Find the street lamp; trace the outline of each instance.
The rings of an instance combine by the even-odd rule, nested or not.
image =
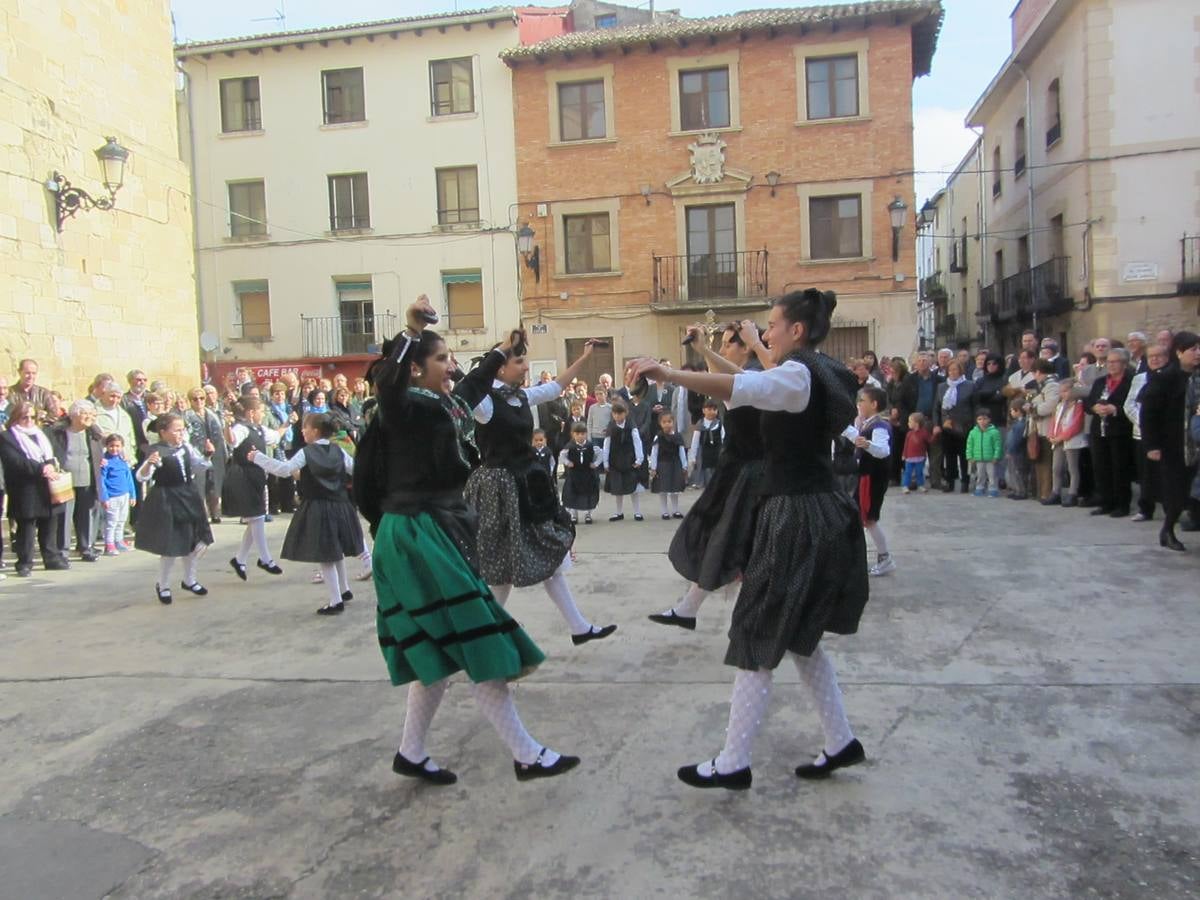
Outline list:
[[[535,231],[526,223],[517,232],[517,248],[527,267],[533,271],[535,276],[535,282],[540,282],[540,251],[538,246],[534,245]]]
[[[894,200],[888,205],[893,237],[892,248],[892,261],[899,261],[899,241],[900,233],[906,224],[907,204],[897,195]]]
[[[923,325],[919,325],[917,332],[918,340],[919,344],[918,349],[922,351],[926,350],[926,331]]]
[[[72,217],[81,209],[88,210],[93,209],[110,210],[115,207],[115,198],[123,183],[125,166],[130,152],[118,143],[115,137],[107,136],[105,145],[95,151],[102,170],[102,184],[108,192],[108,197],[93,197],[83,189],[74,187],[66,177],[55,171],[44,186],[55,195],[56,221],[57,231],[62,232],[65,218]]]
[[[770,188],[770,193],[773,198],[776,194],[776,189],[781,179],[781,174],[773,170],[766,174],[765,178]]]

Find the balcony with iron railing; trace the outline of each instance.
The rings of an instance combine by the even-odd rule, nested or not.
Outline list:
[[[1200,294],[1200,235],[1185,235],[1181,242],[1181,278],[1178,288],[1180,294]]]
[[[367,313],[360,315],[325,316],[313,317],[301,316],[303,356],[312,358],[335,357],[345,355],[377,354],[384,340],[394,334],[397,329],[397,316],[389,311],[381,314]]]
[[[996,285],[994,283],[981,287],[980,292],[980,306],[977,315],[977,320],[982,321],[997,321],[995,295],[996,297]]]
[[[986,317],[998,322],[1007,322],[1019,319],[1027,319],[1036,314],[1042,316],[1060,315],[1073,307],[1069,282],[1069,257],[1057,257],[986,286],[981,291],[980,318]]]
[[[768,251],[764,249],[675,256],[653,256],[654,276],[652,306],[658,308],[683,308],[710,305],[732,306],[761,305],[767,296],[768,284]]]

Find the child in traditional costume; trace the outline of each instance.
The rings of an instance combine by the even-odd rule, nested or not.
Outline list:
[[[679,495],[686,485],[687,455],[682,437],[675,431],[675,422],[672,413],[663,413],[659,419],[660,433],[653,439],[649,462],[649,472],[651,479],[651,491],[659,495],[662,518],[667,521],[673,517],[682,519],[683,515],[679,510]]]
[[[263,427],[264,407],[260,400],[252,396],[242,396],[234,406],[234,422],[226,427],[226,440],[233,451],[227,466],[221,493],[221,505],[224,516],[237,516],[245,521],[245,528],[238,551],[228,562],[240,580],[247,581],[246,566],[252,544],[257,548],[257,567],[272,575],[283,575],[283,570],[277,564],[268,546],[265,524],[267,509],[267,474],[263,468],[251,462],[249,452],[252,448],[263,455],[278,442],[278,432]]]
[[[593,524],[592,513],[599,501],[599,476],[596,470],[602,465],[602,452],[590,442],[586,422],[578,421],[572,427],[572,442],[560,453],[560,462],[564,469],[562,504],[571,514],[573,524],[578,524],[580,511],[584,512],[584,524]]]
[[[624,402],[619,400],[612,403],[611,420],[603,445],[603,462],[606,472],[604,486],[605,493],[613,494],[616,510],[608,521],[620,521],[624,519],[623,504],[625,496],[631,497],[635,521],[643,521],[638,494],[645,489],[639,481],[639,474],[644,460],[641,437],[637,429],[627,419],[628,410]]]

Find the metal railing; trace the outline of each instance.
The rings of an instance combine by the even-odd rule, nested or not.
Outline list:
[[[1056,315],[1069,311],[1073,305],[1069,280],[1069,257],[1057,257],[984,287],[981,291],[980,316],[1003,322],[1029,318],[1035,313],[1039,315]]]
[[[653,256],[654,268],[654,284],[653,305],[669,306],[716,301],[738,301],[766,298],[768,282],[768,251],[764,249],[676,256]]]
[[[1181,241],[1181,279],[1178,291],[1182,294],[1191,294],[1200,293],[1200,235],[1185,235]]]
[[[940,345],[948,345],[958,338],[958,330],[957,315],[953,313],[946,313],[938,318],[935,324],[935,334],[936,342]]]
[[[996,284],[994,283],[981,287],[980,292],[980,306],[977,318],[992,321],[996,321],[997,314],[996,307]]]
[[[358,316],[331,316],[313,317],[301,316],[303,357],[334,357],[344,355],[377,353],[384,340],[396,332],[397,326],[397,316],[389,311]]]

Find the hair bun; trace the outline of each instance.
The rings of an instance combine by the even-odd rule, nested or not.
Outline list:
[[[837,305],[837,297],[835,291],[825,291],[820,294],[822,307],[827,314],[831,316]]]

